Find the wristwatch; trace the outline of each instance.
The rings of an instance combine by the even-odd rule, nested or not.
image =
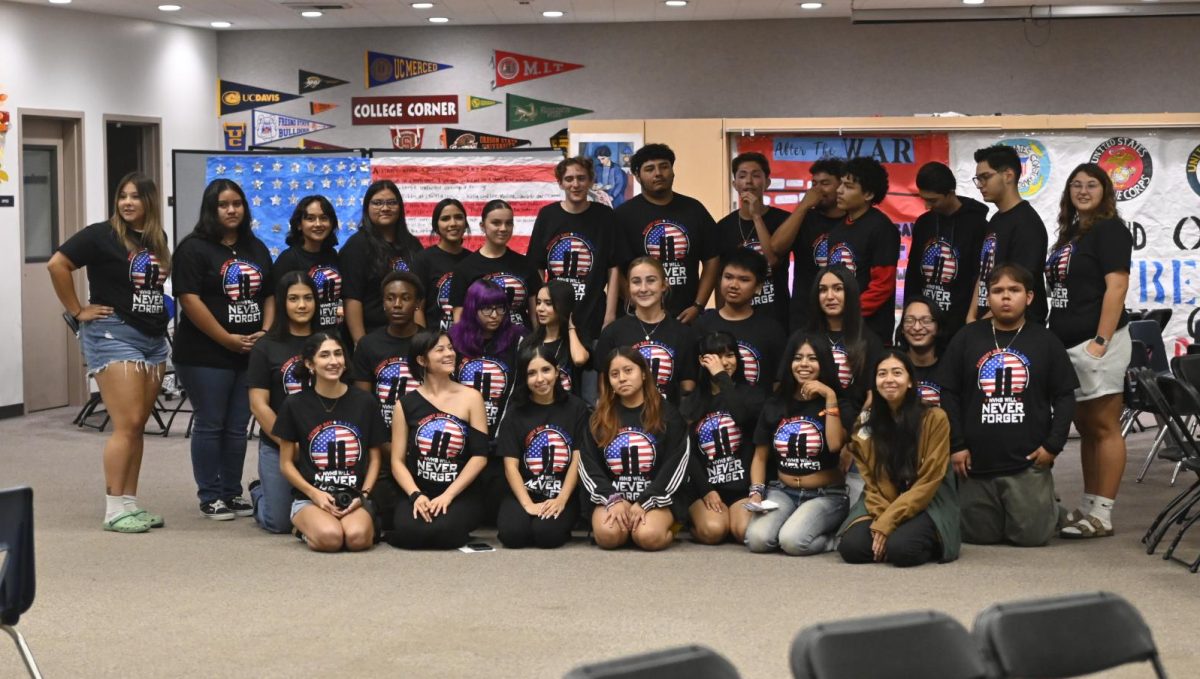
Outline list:
[[[1098,335],[1093,338],[1093,340],[1096,344],[1100,346],[1106,346],[1108,341],[1102,336]]]

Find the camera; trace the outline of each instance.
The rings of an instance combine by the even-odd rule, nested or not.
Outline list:
[[[327,491],[332,497],[336,506],[339,510],[345,510],[360,496],[360,492],[353,488],[339,485],[331,487]]]

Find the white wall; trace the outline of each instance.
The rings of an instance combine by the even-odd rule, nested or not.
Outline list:
[[[214,32],[52,8],[0,2],[0,90],[9,96],[3,108],[11,113],[12,123],[5,142],[3,164],[11,180],[0,185],[0,194],[19,196],[19,109],[51,109],[83,112],[86,224],[106,218],[104,114],[161,117],[164,195],[169,194],[172,148],[216,148],[220,141],[215,115],[216,39]],[[21,243],[18,201],[16,208],[0,208],[0,279],[0,317],[10,321],[0,324],[0,380],[0,406],[22,403],[21,308]]]

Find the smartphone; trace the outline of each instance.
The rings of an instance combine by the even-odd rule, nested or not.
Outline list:
[[[775,502],[770,500],[762,500],[760,503],[748,502],[743,505],[746,509],[754,513],[767,513],[778,509],[779,505]]]
[[[488,552],[495,551],[494,547],[486,543],[476,542],[478,543],[468,543],[463,549],[463,551],[474,552]]]

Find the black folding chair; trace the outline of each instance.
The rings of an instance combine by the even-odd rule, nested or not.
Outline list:
[[[975,643],[965,628],[953,618],[937,611],[918,611],[813,625],[801,631],[793,642],[790,654],[791,672],[796,679],[891,679],[898,677],[937,677],[941,679],[974,679],[987,677],[986,667]]]
[[[636,655],[577,667],[565,675],[563,679],[738,679],[740,675],[729,660],[712,650],[702,646],[693,645]]]
[[[1139,418],[1143,413],[1155,415],[1136,387],[1136,380],[1132,372],[1139,368],[1148,367],[1149,363],[1148,350],[1140,340],[1131,340],[1131,359],[1126,371],[1123,397],[1124,407],[1121,417],[1121,429],[1122,437],[1127,437],[1132,430],[1144,431],[1145,427],[1141,423]]]
[[[1136,608],[1119,596],[1104,591],[991,605],[977,616],[972,631],[991,667],[991,677],[1052,678],[1081,676],[1129,663],[1150,661],[1158,678],[1166,677],[1150,630]]]
[[[1197,473],[1196,481],[1170,501],[1151,523],[1142,539],[1148,554],[1152,554],[1170,526],[1187,520],[1188,514],[1200,499],[1200,468],[1197,464],[1200,459],[1200,444],[1189,429],[1186,415],[1200,415],[1200,396],[1195,389],[1169,375],[1156,376],[1148,369],[1143,369],[1138,373],[1139,387],[1163,414],[1164,426],[1183,455],[1183,460],[1188,460],[1187,467]],[[1168,391],[1172,394],[1170,400],[1167,396]]]
[[[23,637],[16,628],[19,619],[33,604],[36,587],[34,552],[33,495],[30,487],[19,487],[0,491],[0,552],[4,558],[0,565],[0,628],[12,637],[15,642],[30,676],[36,679],[40,679],[41,675],[34,658]]]

